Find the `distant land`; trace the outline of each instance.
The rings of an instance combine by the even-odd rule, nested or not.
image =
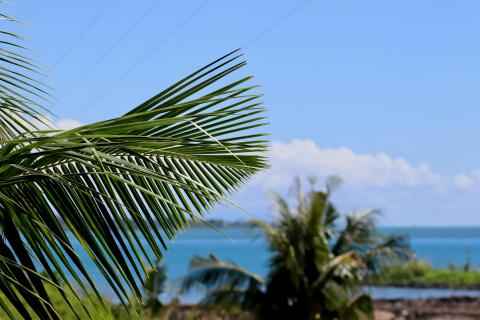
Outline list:
[[[192,228],[207,227],[212,226],[217,228],[236,227],[251,227],[255,226],[255,221],[260,221],[272,224],[274,224],[274,221],[267,221],[260,219],[249,219],[235,220],[233,221],[220,219],[207,219],[203,221],[190,221],[190,225]],[[379,230],[390,231],[394,231],[396,230],[400,232],[404,230],[412,231],[417,230],[422,231],[426,229],[439,230],[445,229],[446,230],[461,230],[463,229],[472,231],[476,231],[476,234],[480,235],[480,225],[475,225],[463,226],[461,225],[447,226],[411,225],[379,225]]]
[[[193,228],[213,227],[218,228],[239,227],[251,227],[255,226],[255,220],[244,220],[228,221],[220,219],[207,219],[209,220],[193,222],[191,224],[192,229]]]

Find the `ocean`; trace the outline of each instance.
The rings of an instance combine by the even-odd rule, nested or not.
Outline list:
[[[179,236],[170,247],[166,260],[167,271],[170,279],[176,279],[187,273],[189,259],[195,255],[206,255],[211,253],[222,259],[234,262],[246,269],[262,276],[266,275],[268,268],[268,262],[269,254],[266,242],[260,230],[242,227],[222,228],[223,235],[216,231],[206,228],[194,228]],[[480,227],[462,228],[404,227],[402,228],[381,228],[380,231],[389,234],[400,234],[405,235],[409,238],[410,244],[419,259],[424,259],[430,261],[433,267],[446,267],[451,264],[462,266],[468,261],[472,267],[480,267]],[[457,295],[480,296],[480,292],[476,291],[436,289],[382,288],[367,288],[375,298],[410,298],[437,297]],[[194,302],[199,299],[198,295],[191,295],[181,300],[188,302]]]
[[[179,277],[186,273],[190,257],[194,255],[205,255],[211,253],[223,259],[234,262],[253,272],[265,276],[267,271],[267,264],[269,255],[267,245],[260,230],[243,227],[222,228],[223,235],[217,231],[206,228],[193,228],[178,237],[170,247],[166,257],[166,263],[171,277]],[[420,227],[404,228],[381,228],[380,231],[389,234],[402,234],[408,237],[412,248],[419,259],[425,259],[430,261],[433,267],[446,267],[452,263],[458,266],[463,266],[467,261],[474,267],[480,267],[480,227],[464,228],[438,228]]]
[[[192,256],[197,255],[205,256],[211,253],[222,259],[236,263],[248,270],[263,276],[267,274],[269,253],[264,237],[259,229],[244,227],[230,227],[222,229],[223,234],[210,228],[197,227],[189,230],[178,236],[170,245],[165,257],[168,279],[173,283],[187,273],[189,262]],[[419,259],[429,260],[434,267],[445,267],[451,264],[462,266],[468,261],[472,267],[480,267],[480,227],[449,228],[419,227],[403,228],[381,228],[382,232],[389,234],[394,233],[409,236],[411,246]],[[372,295],[377,298],[397,298],[404,297],[408,298],[448,296],[453,295],[471,295],[480,296],[480,292],[476,291],[429,289],[379,288],[370,288]],[[111,291],[99,274],[91,274],[106,295],[113,296]],[[191,295],[180,300],[193,302],[199,299],[199,295]]]

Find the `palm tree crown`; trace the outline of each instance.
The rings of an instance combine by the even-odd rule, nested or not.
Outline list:
[[[122,116],[68,130],[38,130],[38,122],[49,123],[42,114],[41,100],[48,97],[45,88],[34,79],[37,72],[31,61],[18,52],[22,50],[21,39],[13,33],[1,30],[0,68],[0,311],[12,318],[58,319],[59,315],[49,297],[46,286],[59,292],[71,307],[74,301],[90,300],[109,318],[107,305],[103,301],[86,265],[93,263],[123,304],[128,305],[141,299],[141,283],[145,273],[155,260],[162,260],[168,241],[220,201],[227,201],[227,197],[252,175],[266,166],[264,133],[256,129],[265,124],[257,94],[251,93],[255,86],[247,85],[251,77],[228,80],[229,76],[245,65],[236,51],[218,59],[177,82]],[[83,262],[72,246],[77,241],[91,260]],[[89,309],[79,310],[72,307],[78,318],[85,316],[96,318]],[[2,15],[3,20],[11,23],[15,20]]]
[[[184,291],[192,289],[196,285],[206,286],[208,290],[204,303],[239,303],[246,308],[255,311],[261,318],[304,319],[370,319],[373,311],[370,297],[362,291],[361,283],[369,274],[378,272],[383,266],[408,258],[410,254],[409,246],[401,236],[385,236],[375,230],[374,210],[366,210],[346,216],[346,223],[342,228],[337,225],[340,216],[337,210],[330,202],[330,196],[336,183],[332,180],[328,183],[326,192],[313,190],[305,192],[297,179],[295,190],[297,206],[293,211],[288,201],[277,194],[272,194],[278,216],[274,224],[256,223],[265,231],[271,254],[268,276],[266,280],[251,274],[232,263],[227,263],[215,257],[192,259],[191,271],[185,278],[183,284]]]

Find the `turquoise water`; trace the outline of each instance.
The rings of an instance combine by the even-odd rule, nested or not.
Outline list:
[[[166,262],[168,273],[171,278],[177,278],[187,273],[190,258],[195,255],[206,255],[211,253],[222,259],[231,261],[240,265],[250,271],[264,276],[266,275],[268,258],[268,248],[260,230],[257,229],[236,227],[222,229],[223,235],[216,231],[206,228],[194,228],[181,235],[172,243],[166,256]]]
[[[229,238],[209,229],[199,228],[193,229],[182,235],[173,243],[167,257],[166,262],[170,278],[174,279],[180,277],[187,272],[189,258],[194,255],[203,255],[212,253],[223,259],[232,261],[252,272],[265,276],[267,272],[269,255],[265,240],[259,230],[244,228],[227,228],[222,230]],[[453,263],[460,267],[468,260],[473,267],[480,267],[480,228],[382,228],[381,231],[388,234],[396,233],[408,236],[410,243],[418,258],[429,260],[434,267],[445,267]],[[462,295],[480,296],[480,292],[476,291],[435,289],[385,288],[370,288],[369,290],[375,298],[414,298]],[[198,295],[193,295],[182,300],[192,302],[198,299]]]
[[[166,262],[168,276],[171,281],[179,278],[187,273],[189,260],[194,255],[206,255],[210,253],[214,254],[220,258],[234,262],[253,272],[265,277],[268,267],[268,248],[260,230],[240,227],[223,228],[224,235],[214,230],[207,228],[193,228],[181,235],[169,246],[169,250],[166,254]],[[406,235],[410,238],[410,243],[418,258],[430,260],[434,267],[445,267],[452,263],[462,266],[468,259],[473,267],[480,267],[480,226],[470,228],[382,228],[381,231],[388,233],[398,233]],[[478,295],[478,292],[469,291],[387,288],[374,288],[371,293],[377,298],[398,297],[417,297],[463,295]],[[99,274],[93,273],[92,275],[104,293],[108,295],[113,295]],[[188,302],[198,299],[197,295],[185,298]]]
[[[212,253],[223,259],[229,260],[239,264],[251,271],[264,276],[267,270],[268,255],[268,249],[260,231],[248,228],[234,227],[236,228],[226,228],[222,230],[228,238],[213,230],[202,228],[192,229],[178,237],[170,247],[166,260],[170,276],[178,277],[186,273],[189,259],[192,255],[203,255]],[[445,267],[452,263],[461,266],[468,260],[474,266],[480,267],[480,228],[382,228],[381,231],[388,234],[396,233],[408,236],[410,243],[418,258],[429,260],[434,267]]]
[[[461,267],[466,261],[470,261],[472,266],[480,268],[480,227],[448,228],[419,228],[383,228],[382,231],[386,233],[399,233],[409,236],[411,245],[419,258],[429,260],[434,267],[447,267],[451,262]]]

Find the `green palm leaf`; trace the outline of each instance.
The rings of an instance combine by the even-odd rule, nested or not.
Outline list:
[[[12,317],[16,313],[27,319],[37,316],[42,319],[60,318],[45,288],[47,279],[70,304],[84,296],[99,308],[100,294],[86,267],[92,261],[123,304],[130,304],[142,298],[140,286],[146,271],[154,265],[153,261],[162,259],[169,240],[189,226],[189,221],[198,219],[216,204],[223,201],[254,173],[266,167],[266,160],[262,155],[267,148],[263,133],[257,129],[264,124],[258,95],[250,92],[256,87],[245,85],[252,77],[244,77],[232,82],[226,78],[246,64],[235,51],[198,70],[122,116],[66,131],[38,131],[34,124],[43,118],[35,101],[45,93],[32,79],[21,85],[13,81],[24,69],[35,70],[28,60],[17,61],[21,57],[0,50],[5,65],[14,65],[21,70],[11,75],[8,81],[0,77],[0,233],[0,290],[4,297],[0,309]],[[72,246],[78,241],[91,260],[83,262]],[[44,271],[47,277],[40,277],[38,271]]]
[[[266,281],[258,275],[251,273],[243,268],[231,262],[224,261],[211,254],[207,257],[193,256],[190,262],[189,272],[186,276],[182,278],[180,291],[183,293],[202,288],[207,290],[207,294],[201,303],[206,305],[217,304],[239,305],[251,307],[260,303],[264,295],[262,289],[266,285]]]
[[[200,285],[208,289],[217,289],[218,287],[234,289],[235,288],[241,288],[254,287],[258,289],[266,284],[265,280],[258,275],[251,273],[239,266],[233,263],[222,260],[211,254],[207,257],[194,256],[190,261],[189,274],[182,279],[181,290],[182,292],[186,292]]]

